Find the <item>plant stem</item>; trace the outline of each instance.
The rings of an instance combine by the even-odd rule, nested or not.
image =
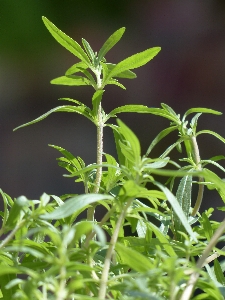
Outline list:
[[[216,230],[209,243],[203,252],[202,256],[199,258],[196,264],[197,269],[201,269],[205,264],[208,260],[208,257],[210,253],[216,244],[220,236],[224,233],[225,227],[225,219],[224,219],[219,228]],[[181,300],[189,300],[193,292],[194,288],[199,276],[199,272],[197,271],[193,273],[192,274],[180,299]]]
[[[204,185],[200,183],[202,183],[204,182],[204,178],[203,177],[199,177],[199,184],[198,193],[195,205],[192,212],[191,216],[195,216],[199,210],[200,207],[202,202],[204,189]],[[195,135],[192,138],[191,136],[192,150],[192,155],[195,162],[198,170],[201,170],[202,168],[200,161],[201,161],[199,151],[199,150]]]
[[[22,222],[17,223],[15,227],[6,238],[2,241],[0,245],[0,249],[6,246],[6,244],[10,242],[13,238],[16,233],[21,227],[25,222],[25,220],[20,221]]]
[[[103,128],[104,126],[102,118],[102,111],[101,104],[100,102],[98,109],[98,116],[97,135],[97,165],[102,165],[103,141]],[[97,167],[95,183],[93,192],[96,193],[100,192],[99,191],[102,175],[102,167]],[[92,221],[94,220],[95,206],[95,204],[90,207],[89,206],[87,213],[87,220]]]
[[[125,207],[122,211],[120,215],[116,224],[115,229],[111,238],[108,249],[106,255],[103,268],[102,275],[100,282],[100,286],[99,293],[98,295],[99,299],[104,300],[106,296],[107,286],[108,277],[110,266],[111,260],[118,237],[121,226],[126,214],[127,210],[131,204],[133,200],[133,198],[129,199]]]

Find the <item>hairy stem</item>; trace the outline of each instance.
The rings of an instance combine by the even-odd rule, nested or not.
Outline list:
[[[106,255],[103,268],[102,275],[100,282],[100,286],[98,298],[102,300],[105,299],[106,295],[107,287],[108,276],[110,267],[111,260],[118,237],[121,226],[126,214],[127,210],[131,204],[133,200],[133,198],[132,198],[130,199],[129,199],[125,207],[122,211],[119,217],[113,234],[110,241],[108,249]]]
[[[102,118],[102,109],[101,104],[100,102],[98,109],[98,116],[97,135],[97,163],[98,165],[102,165],[103,147],[103,128],[104,126]],[[97,167],[95,182],[94,188],[93,192],[96,193],[100,192],[99,191],[102,175],[102,167]],[[93,205],[88,209],[87,214],[87,220],[92,221],[94,220],[95,206],[96,205]]]
[[[225,221],[224,219],[220,226],[216,231],[212,237],[209,243],[203,252],[202,256],[199,259],[196,264],[196,266],[199,270],[200,269],[208,262],[209,255],[212,250],[216,244],[220,236],[224,233],[225,227]],[[180,299],[181,300],[189,300],[193,292],[194,288],[199,276],[199,272],[198,271],[193,273],[192,274]]]
[[[196,202],[191,215],[194,216],[196,215],[200,208],[202,202],[204,189],[204,185],[200,183],[202,183],[204,182],[204,178],[203,177],[199,177],[199,184],[198,193],[197,197]],[[192,147],[192,155],[197,166],[197,169],[200,170],[201,170],[202,167],[200,161],[201,161],[199,151],[198,145],[196,139],[196,137],[192,137],[191,139]]]

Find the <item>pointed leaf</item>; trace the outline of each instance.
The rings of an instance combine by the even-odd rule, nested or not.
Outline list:
[[[225,139],[220,135],[210,130],[201,130],[203,131],[199,131],[196,135],[197,136],[204,133],[210,134],[216,137],[224,143],[225,143]]]
[[[159,230],[159,228],[150,222],[148,224],[147,222],[147,227],[151,227],[150,228],[154,233],[158,239],[161,243],[161,245],[160,246],[166,251],[168,255],[172,257],[176,257],[177,256],[173,248],[169,243],[169,242],[165,235]]]
[[[54,38],[64,47],[73,54],[81,60],[88,66],[90,65],[90,62],[87,55],[78,43],[64,33],[59,29],[50,21],[45,17],[42,17],[42,19],[45,25]]]
[[[72,106],[67,105],[63,106],[60,106],[52,109],[46,113],[34,120],[24,124],[17,127],[12,131],[14,131],[20,128],[36,123],[44,119],[50,115],[51,113],[56,112],[75,112],[83,115],[89,119],[89,120],[93,121],[91,116],[90,115],[87,111],[87,108],[84,106]]]
[[[95,55],[90,45],[86,40],[82,38],[82,42],[85,49],[88,55],[91,60],[92,64],[94,62],[95,56]]]
[[[184,115],[183,120],[190,114],[193,113],[209,113],[217,115],[222,115],[222,113],[218,111],[206,108],[201,108],[202,107],[198,108],[192,108],[186,111]]]
[[[98,54],[98,64],[101,61],[106,54],[121,38],[125,31],[125,27],[122,27],[113,33],[106,41],[101,48]]]
[[[178,202],[184,213],[187,219],[189,218],[189,212],[191,205],[191,201],[192,181],[192,176],[186,176],[181,179],[176,195]],[[181,241],[183,240],[183,236],[179,236],[181,235],[177,232],[179,231],[184,231],[184,228],[182,224],[179,215],[178,217],[176,213],[173,213],[173,219],[176,238]]]
[[[127,71],[124,71],[120,73],[113,77],[122,78],[133,79],[137,77],[135,73],[129,70],[125,70]],[[107,63],[104,65],[106,65],[109,71],[111,71],[116,65],[117,64]],[[101,63],[103,64],[105,63]]]
[[[168,200],[177,216],[180,220],[185,229],[193,240],[197,242],[196,233],[194,233],[191,227],[188,222],[187,218],[184,213],[176,198],[170,191],[170,190],[161,184],[157,182],[153,183],[160,188],[165,194],[166,195]]]
[[[40,216],[41,219],[50,220],[55,219],[53,220],[61,219],[67,217],[71,215],[75,212],[87,206],[92,203],[103,200],[109,200],[113,201],[114,199],[113,197],[109,195],[97,194],[82,194],[84,195],[79,195],[71,198],[68,200],[66,200],[64,204],[54,210],[53,212],[46,214]]]
[[[124,71],[132,69],[137,68],[144,65],[152,59],[153,59],[153,57],[157,55],[161,49],[160,47],[153,47],[155,48],[151,48],[139,53],[133,55],[127,58],[116,65],[109,73],[105,81],[106,85],[109,79]]]
[[[119,126],[119,130],[120,132],[123,136],[125,140],[126,141],[121,141],[122,143],[127,142],[129,143],[132,150],[134,159],[136,163],[138,163],[140,158],[141,152],[140,144],[138,139],[134,133],[120,120],[117,120],[117,122]]]
[[[54,79],[50,81],[51,84],[62,85],[74,86],[91,85],[91,82],[86,78],[82,76],[70,75],[66,76],[61,76]]]
[[[151,143],[146,153],[146,156],[148,156],[157,143],[166,136],[170,133],[176,130],[177,128],[177,126],[172,126],[170,127],[169,127],[161,131]]]
[[[98,111],[99,105],[102,99],[102,96],[104,92],[104,90],[97,90],[94,94],[92,98],[93,109],[92,113],[94,117],[97,117],[98,113]]]
[[[135,250],[132,249],[127,247],[120,243],[116,243],[115,249],[118,254],[120,260],[122,264],[125,264],[135,271],[143,273],[148,271],[152,269],[153,267],[151,260],[149,259],[145,256]]]
[[[126,90],[125,86],[120,83],[115,79],[110,79],[112,80],[109,80],[107,84],[112,84],[116,85],[125,90]]]
[[[217,258],[216,260],[215,258],[214,263],[214,270],[216,277],[219,283],[220,282],[224,287],[225,285],[225,278],[220,264]]]
[[[120,113],[129,112],[144,113],[148,113],[149,109],[147,106],[141,105],[123,105],[125,106],[121,106],[114,109],[106,116],[106,120],[107,120],[111,117],[115,117],[116,115],[116,114]]]
[[[87,69],[88,67],[85,63],[81,62],[79,62],[75,64],[70,67],[65,73],[65,75],[70,75],[80,72],[81,67],[83,69]]]

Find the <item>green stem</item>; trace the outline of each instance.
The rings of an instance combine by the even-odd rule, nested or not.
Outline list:
[[[225,227],[225,220],[223,220],[223,221],[218,229],[216,230],[209,243],[203,252],[202,256],[199,259],[196,264],[196,266],[199,270],[200,269],[207,263],[209,254],[215,246],[218,241],[219,237],[224,233]],[[189,300],[193,292],[194,288],[199,276],[199,271],[192,273],[184,291],[180,299],[181,300]]]
[[[203,177],[199,177],[199,184],[198,193],[197,197],[196,202],[191,215],[194,216],[196,215],[200,208],[202,202],[204,190],[204,185],[200,183],[202,183],[204,182],[204,178]],[[192,155],[198,170],[201,170],[202,168],[200,161],[201,161],[200,157],[199,150],[196,138],[194,135],[192,138],[191,136],[192,151]]]
[[[106,296],[107,286],[108,277],[110,266],[111,260],[114,250],[118,237],[121,226],[126,214],[127,210],[131,204],[133,200],[133,198],[129,199],[125,207],[122,211],[120,215],[116,224],[115,229],[111,238],[108,249],[106,255],[104,263],[104,265],[100,282],[100,287],[98,297],[99,299],[104,300]]]
[[[0,245],[0,249],[6,246],[13,238],[16,233],[22,226],[25,222],[25,220],[20,221],[19,223],[17,223],[15,227],[6,238],[2,241]]]
[[[102,111],[101,104],[100,102],[98,109],[98,116],[97,135],[97,163],[98,165],[102,165],[103,147],[103,128],[104,124],[102,118]],[[100,192],[99,191],[102,175],[102,167],[98,167],[96,172],[96,176],[94,188],[93,192],[96,193]],[[87,220],[92,221],[94,220],[95,206],[95,204],[88,209],[87,214]]]

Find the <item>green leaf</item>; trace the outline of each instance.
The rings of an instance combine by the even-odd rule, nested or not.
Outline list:
[[[92,63],[94,63],[95,57],[95,55],[90,45],[86,40],[82,38],[82,43],[88,55],[91,60]]]
[[[205,212],[204,212],[199,220],[203,227],[204,232],[204,236],[206,237],[208,241],[210,241],[212,237],[214,232],[213,231],[211,224],[208,217],[207,216]]]
[[[136,251],[123,245],[123,244],[117,242],[115,248],[121,262],[122,263],[128,265],[131,269],[141,273],[147,272],[153,268],[153,266],[151,262],[147,257]]]
[[[123,137],[125,139],[121,141],[121,147],[123,143],[123,147],[125,147],[121,149],[122,153],[126,148],[129,152],[129,153],[127,151],[127,155],[131,154],[132,156],[133,154],[132,160],[137,164],[139,163],[141,152],[140,144],[138,139],[134,133],[120,120],[117,120],[117,122],[119,126],[119,131]],[[128,150],[128,147],[130,147],[131,151]],[[126,145],[127,141],[129,145]]]
[[[194,233],[191,227],[188,222],[187,218],[182,209],[176,198],[170,191],[170,190],[161,184],[157,182],[154,182],[154,184],[160,188],[165,194],[167,196],[167,200],[168,200],[177,216],[180,220],[185,229],[193,240],[197,242],[196,233]]]
[[[189,114],[194,113],[208,113],[218,115],[222,115],[222,113],[218,111],[206,108],[201,108],[202,107],[198,108],[192,108],[186,111],[183,117],[183,120],[185,120],[185,119]]]
[[[146,225],[152,230],[160,242],[161,244],[160,246],[164,249],[167,254],[172,257],[176,257],[177,256],[173,248],[169,243],[168,239],[166,237],[155,225],[150,222],[149,221]]]
[[[91,85],[91,83],[87,78],[80,76],[73,75],[70,75],[66,76],[61,76],[54,79],[49,82],[52,84],[61,85],[74,86]]]
[[[210,130],[201,130],[203,131],[199,131],[196,135],[197,136],[201,134],[205,134],[204,133],[213,135],[214,136],[224,143],[225,143],[225,139],[220,135],[219,134],[214,132]]]
[[[218,260],[219,259],[215,259],[214,262],[214,270],[216,277],[218,281],[219,282],[223,285],[225,286],[225,279],[222,269]]]
[[[87,55],[78,43],[68,36],[59,29],[50,21],[45,17],[42,17],[42,19],[45,25],[49,31],[56,40],[58,42],[69,51],[77,57],[82,61],[88,66],[90,66],[90,62],[88,57]]]
[[[125,27],[122,27],[113,33],[106,41],[101,48],[98,54],[98,61],[97,61],[99,65],[99,63],[110,49],[120,40],[125,31]]]
[[[157,55],[161,49],[160,47],[153,47],[155,48],[151,48],[139,53],[133,55],[125,59],[119,63],[110,71],[105,80],[104,84],[107,84],[108,80],[109,80],[113,77],[127,70],[137,68],[144,65],[152,59],[153,59],[153,57]]]
[[[148,149],[147,148],[146,156],[148,156],[157,143],[170,133],[177,129],[177,126],[173,126],[169,127],[161,131],[151,143]]]
[[[113,202],[114,198],[113,197],[109,195],[97,194],[82,194],[84,195],[79,195],[71,198],[68,200],[66,200],[64,204],[54,210],[53,212],[46,214],[40,216],[41,219],[50,220],[55,219],[53,220],[61,219],[67,217],[71,215],[78,210],[79,210],[87,206],[92,203],[103,200],[112,200]]]
[[[181,180],[177,190],[176,197],[180,206],[182,209],[182,210],[188,220],[189,215],[189,211],[191,206],[191,201],[192,181],[192,176],[186,176],[181,179]],[[173,218],[174,226],[176,237],[178,240],[183,241],[183,236],[182,236],[177,232],[180,231],[184,232],[184,228],[182,224],[179,215],[178,217],[176,213],[173,213]]]
[[[133,79],[137,77],[135,73],[129,70],[125,70],[127,71],[124,71],[120,73],[113,77],[121,78],[132,79]],[[105,66],[109,69],[107,70],[110,71],[116,66],[116,64],[108,63],[104,64],[103,62],[102,64],[107,65]]]
[[[92,102],[93,108],[92,113],[93,117],[97,118],[99,105],[102,99],[102,98],[104,91],[105,90],[97,90],[94,94],[92,98]]]
[[[81,62],[79,62],[75,64],[70,67],[65,73],[65,75],[71,75],[76,73],[81,72],[81,69],[87,69],[88,67],[85,63]]]
[[[125,86],[118,82],[118,80],[114,79],[110,79],[112,80],[109,80],[107,84],[111,84],[116,85],[125,90],[126,90]]]
[[[10,209],[8,218],[5,225],[6,227],[10,227],[10,228],[14,227],[17,222],[21,216],[21,213],[24,209],[25,208],[29,206],[29,202],[25,196],[21,196],[15,200],[14,204],[11,209]]]
[[[106,116],[106,120],[107,120],[111,117],[115,117],[116,115],[116,114],[120,113],[129,112],[144,113],[148,113],[149,108],[147,106],[141,105],[123,105],[125,106],[121,106],[114,109]]]
[[[46,113],[42,115],[36,119],[27,123],[24,124],[17,127],[12,131],[14,131],[20,128],[36,123],[44,119],[50,115],[51,113],[58,112],[75,112],[81,114],[86,117],[90,120],[93,121],[93,120],[89,112],[90,110],[89,108],[83,105],[81,106],[73,106],[66,105],[62,106],[59,106],[55,108],[52,109]]]

